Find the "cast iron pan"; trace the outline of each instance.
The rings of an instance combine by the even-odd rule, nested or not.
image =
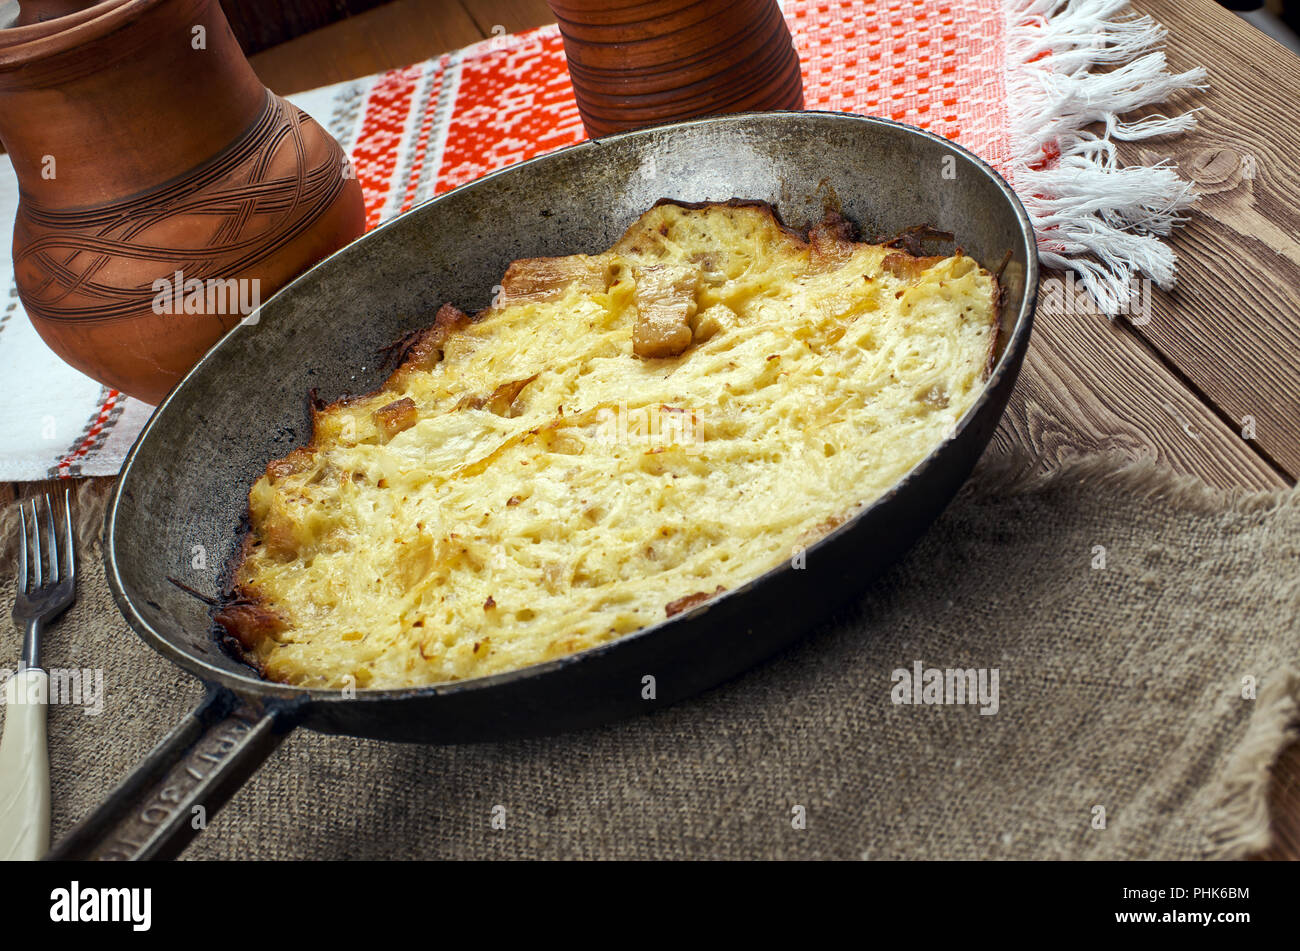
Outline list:
[[[646,710],[642,678],[654,675],[659,703],[671,703],[725,681],[784,647],[856,593],[906,550],[956,493],[994,432],[1017,374],[1030,333],[1037,279],[1035,240],[1026,212],[1004,181],[977,157],[940,137],[885,120],[826,113],[765,113],[708,118],[591,141],[509,168],[424,203],[321,262],[265,303],[257,316],[221,340],[165,399],[128,456],[107,512],[104,554],[108,580],[126,620],[146,642],[207,684],[207,696],[122,784],[51,852],[51,858],[142,858],[175,856],[192,836],[192,808],[202,804],[210,817],[293,727],[409,742],[446,743],[491,740],[581,728]],[[695,202],[739,198],[770,201],[788,224],[803,229],[820,220],[828,204],[836,205],[871,238],[923,224],[954,233],[960,246],[992,271],[1004,265],[1001,351],[985,391],[951,436],[884,497],[809,549],[802,570],[785,565],[696,608],[620,640],[526,669],[443,686],[345,693],[267,683],[224,653],[212,638],[207,607],[169,582],[171,576],[215,595],[219,579],[190,571],[192,548],[204,545],[209,566],[223,564],[237,542],[249,487],[265,466],[308,438],[305,393],[315,388],[323,398],[371,390],[385,378],[377,353],[406,332],[429,324],[436,307],[449,300],[471,313],[484,305],[512,259],[605,249],[644,210],[663,197]]]

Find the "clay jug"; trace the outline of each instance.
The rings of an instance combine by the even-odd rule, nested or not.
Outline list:
[[[210,346],[260,302],[307,267],[363,233],[364,215],[360,187],[339,144],[303,112],[266,90],[248,65],[216,0],[106,0],[94,4],[25,0],[18,25],[0,31],[0,137],[11,156],[21,190],[12,246],[18,292],[38,333],[60,357],[100,382],[155,404]],[[43,20],[42,6],[58,15]]]
[[[803,91],[799,60],[777,0],[547,0],[562,33],[570,76],[586,131],[592,137],[623,130],[725,112],[803,109]]]

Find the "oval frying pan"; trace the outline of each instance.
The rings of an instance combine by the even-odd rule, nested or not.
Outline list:
[[[1030,332],[1037,281],[1035,238],[1027,215],[1008,185],[976,156],[935,135],[880,119],[825,113],[764,113],[707,118],[590,141],[492,174],[413,208],[325,260],[278,293],[212,349],[160,405],[128,457],[107,510],[104,554],[108,580],[126,620],[146,642],[207,684],[207,696],[122,784],[51,852],[51,858],[146,858],[175,856],[190,839],[193,806],[215,812],[293,727],[426,744],[479,741],[576,729],[645,710],[644,677],[655,677],[657,703],[671,703],[724,681],[781,649],[862,588],[907,549],[954,495],[989,441],[1013,386]],[[375,354],[406,332],[427,325],[437,306],[448,300],[471,312],[484,305],[509,262],[520,258],[605,249],[643,211],[662,197],[698,202],[736,197],[772,202],[787,223],[802,229],[820,220],[828,204],[837,205],[870,238],[923,224],[954,233],[963,249],[1003,278],[1000,352],[985,391],[949,437],[885,496],[809,549],[802,569],[787,564],[694,609],[611,643],[519,671],[423,689],[342,692],[266,683],[218,648],[204,605],[169,582],[169,575],[216,594],[218,579],[187,574],[192,546],[204,545],[208,564],[220,564],[236,547],[249,488],[269,460],[284,455],[309,436],[304,394],[315,389],[325,398],[372,389],[385,377]]]

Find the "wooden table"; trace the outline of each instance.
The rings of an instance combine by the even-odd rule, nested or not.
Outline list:
[[[1115,449],[1130,457],[1149,456],[1216,486],[1262,488],[1293,486],[1300,473],[1300,216],[1294,201],[1300,193],[1300,59],[1209,0],[1135,0],[1134,6],[1169,27],[1168,58],[1174,71],[1201,65],[1209,70],[1210,89],[1173,102],[1180,109],[1199,105],[1199,128],[1188,135],[1134,144],[1121,152],[1131,160],[1169,156],[1201,187],[1203,200],[1171,242],[1179,257],[1179,287],[1170,293],[1154,292],[1151,320],[1143,325],[1041,307],[1018,386],[990,451],[1024,448],[1049,468],[1078,453]],[[402,66],[501,32],[527,29],[553,20],[543,0],[398,0],[253,56],[253,66],[270,89],[286,94]],[[1271,796],[1276,844],[1260,858],[1300,858],[1300,740],[1289,747],[1275,768]],[[0,496],[28,495],[39,485],[5,485]],[[1254,436],[1247,438],[1246,417],[1253,419]]]

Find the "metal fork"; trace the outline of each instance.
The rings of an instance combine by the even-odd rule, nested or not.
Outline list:
[[[0,739],[0,859],[38,859],[48,850],[50,806],[49,767],[46,740],[46,715],[49,696],[49,674],[39,667],[41,636],[46,625],[64,612],[75,601],[75,562],[69,490],[65,489],[62,537],[60,541],[50,494],[44,494],[44,524],[35,498],[30,502],[31,530],[28,534],[28,510],[20,506],[20,534],[19,563],[13,619],[24,632],[21,666],[4,685],[6,712],[3,735]]]

